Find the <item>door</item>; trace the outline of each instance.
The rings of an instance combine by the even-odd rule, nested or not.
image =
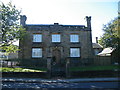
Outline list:
[[[52,54],[54,60],[58,65],[60,63],[61,57],[61,53],[59,49],[58,48],[54,48],[56,49],[53,49],[53,53]]]

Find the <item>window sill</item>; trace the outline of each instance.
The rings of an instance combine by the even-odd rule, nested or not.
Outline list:
[[[43,57],[32,57],[32,59],[38,59]]]
[[[80,44],[80,42],[69,42],[72,44]]]
[[[68,57],[71,58],[81,58],[79,57]]]
[[[44,42],[31,42],[34,44],[42,44]]]
[[[73,60],[71,59],[76,60],[80,60],[82,58],[80,57],[69,57],[70,60]]]
[[[52,42],[52,44],[61,44],[61,42]]]

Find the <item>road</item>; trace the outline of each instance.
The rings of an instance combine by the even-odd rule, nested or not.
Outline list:
[[[50,82],[36,83],[32,82],[34,83],[30,83],[16,82],[2,82],[2,86],[3,90],[5,88],[37,88],[35,89],[40,88],[91,88],[92,89],[97,88],[101,89],[106,88],[118,88],[120,82],[80,82],[78,83],[79,82],[75,83],[68,83],[62,82],[64,83],[57,83],[59,82],[55,83],[55,82],[50,83]]]

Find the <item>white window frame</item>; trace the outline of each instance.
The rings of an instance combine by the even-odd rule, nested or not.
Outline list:
[[[70,57],[80,57],[80,48],[70,48]]]
[[[41,58],[42,56],[42,48],[32,48],[32,58]]]
[[[61,42],[61,35],[59,34],[52,34],[52,42]]]
[[[33,34],[33,42],[42,42],[42,34]]]
[[[71,34],[70,37],[70,42],[74,43],[78,43],[79,41],[79,35],[75,34]]]

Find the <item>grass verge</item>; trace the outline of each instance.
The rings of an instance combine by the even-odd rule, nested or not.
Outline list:
[[[21,68],[12,68],[6,67],[2,67],[1,69],[0,67],[0,72],[44,72],[46,70],[43,68],[40,69],[40,68],[37,70],[33,69]]]
[[[93,71],[106,70],[113,70],[118,69],[118,66],[114,65],[109,65],[111,66],[91,66],[77,67],[72,67],[71,66],[70,71]]]

